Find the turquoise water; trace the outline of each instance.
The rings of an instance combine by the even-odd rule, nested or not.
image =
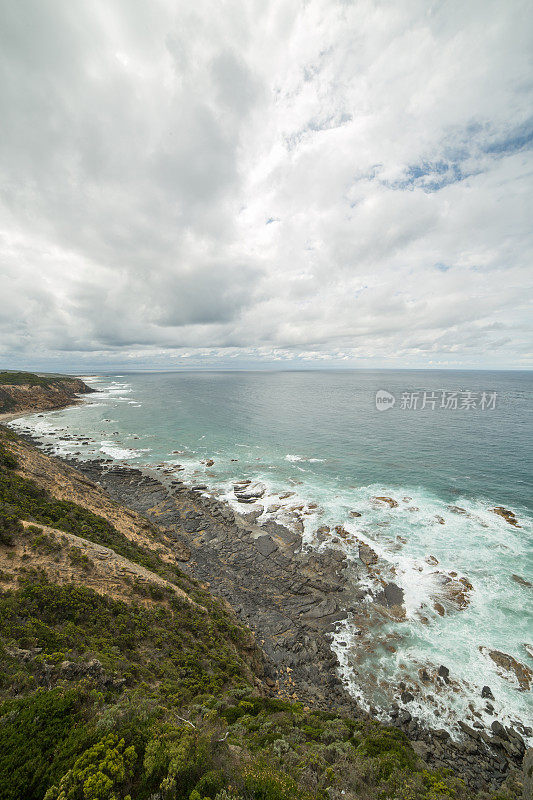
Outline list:
[[[15,421],[14,426],[29,428],[64,453],[78,453],[80,457],[106,456],[129,463],[182,467],[178,476],[205,484],[237,508],[232,486],[235,478],[249,478],[265,485],[264,498],[244,510],[263,509],[262,521],[270,517],[302,530],[307,547],[337,546],[356,561],[360,542],[369,543],[379,558],[376,568],[360,577],[369,593],[361,608],[338,630],[334,642],[348,686],[363,701],[384,709],[400,694],[400,681],[411,687],[416,699],[409,707],[443,727],[459,715],[491,724],[479,691],[487,683],[495,694],[494,708],[504,718],[531,724],[530,693],[520,688],[513,672],[502,672],[487,653],[498,649],[533,670],[533,637],[530,618],[532,589],[516,581],[512,575],[533,582],[533,516],[531,486],[532,439],[531,414],[533,380],[532,373],[408,371],[196,372],[88,376],[87,382],[99,391],[78,407]],[[404,589],[406,618],[398,621],[376,613],[372,597],[390,579]],[[376,410],[375,394],[382,389],[395,396],[395,406],[383,411]],[[515,513],[519,527],[513,527],[490,509],[501,505]],[[457,392],[458,409],[441,408],[442,392]],[[450,685],[432,679],[440,663],[450,668]],[[417,409],[402,407],[402,394],[418,393]],[[426,668],[431,681],[421,682],[417,671]],[[377,496],[392,498],[397,506],[371,499]],[[328,525],[332,532],[317,537],[316,530]],[[88,446],[68,437],[91,437]],[[471,398],[476,408],[460,408]],[[341,524],[341,537],[332,529]]]

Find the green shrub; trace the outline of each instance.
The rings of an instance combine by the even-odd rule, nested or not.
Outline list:
[[[76,546],[69,547],[69,557],[71,564],[75,567],[80,568],[86,572],[90,572],[94,565],[93,562],[87,554],[83,553],[80,547]]]
[[[417,756],[403,733],[395,729],[384,728],[377,732],[367,736],[357,748],[358,754],[377,759],[378,763],[377,772],[378,779],[387,780],[394,771],[416,769]]]
[[[18,468],[18,462],[15,456],[9,452],[0,444],[0,468],[12,470]]]
[[[289,775],[276,771],[269,767],[261,766],[251,766],[245,768],[243,778],[244,790],[247,794],[245,795],[252,800],[293,800],[296,798],[303,800],[310,797],[309,793],[304,791],[298,785]]]
[[[0,710],[0,718],[2,745],[0,749],[0,783],[2,800],[41,800],[48,786],[64,771],[72,756],[88,745],[92,733],[84,724],[85,698],[76,690],[53,689],[49,691],[41,690],[24,698],[4,703]]]
[[[223,773],[219,770],[211,770],[206,772],[198,782],[195,787],[195,791],[198,792],[201,798],[208,796],[213,796],[223,789],[226,782]]]
[[[40,552],[48,555],[57,554],[62,550],[62,546],[54,537],[42,532],[38,533],[34,533],[31,537],[31,547]],[[34,526],[30,526],[27,531],[40,531],[42,530]]]
[[[237,705],[227,707],[221,710],[221,716],[227,720],[228,724],[233,724],[239,719],[247,715],[256,716],[263,711],[266,713],[273,713],[292,712],[297,714],[301,712],[301,704],[297,703],[293,703],[275,698],[244,697]]]
[[[164,796],[168,795],[174,797],[173,793],[177,788],[180,793],[178,797],[188,798],[190,793],[196,788],[201,777],[209,771],[211,760],[211,749],[209,741],[199,732],[189,726],[164,727],[159,736],[148,741],[144,758],[144,769],[147,776],[152,776],[159,784]]]
[[[46,792],[44,800],[77,800],[81,797],[91,800],[116,800],[130,796],[125,793],[130,786],[137,755],[133,746],[126,747],[123,739],[119,740],[115,735],[109,734],[84,752],[75,762],[72,768],[62,777],[57,786],[53,786]]]
[[[19,647],[42,647],[45,653],[73,651],[79,655],[97,656],[110,668],[121,667],[123,672],[158,684],[166,697],[176,696],[181,704],[185,699],[204,694],[218,692],[224,687],[245,681],[246,669],[244,664],[209,617],[185,601],[175,599],[171,610],[163,606],[154,608],[130,607],[124,602],[104,597],[86,587],[69,584],[60,586],[50,583],[37,573],[29,573],[27,581],[18,589],[0,594],[0,639],[16,641]]]
[[[24,533],[24,528],[20,520],[15,516],[2,513],[0,516],[0,545],[9,546],[13,546],[15,542],[14,536]]]

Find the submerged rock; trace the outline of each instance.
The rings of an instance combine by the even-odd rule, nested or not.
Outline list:
[[[382,503],[389,505],[390,509],[398,507],[398,502],[392,498],[383,496],[376,496],[370,499],[381,502]]]
[[[527,580],[518,575],[514,574],[512,574],[511,578],[518,584],[528,588],[533,588],[533,584]]]
[[[345,538],[349,536],[350,534],[345,529],[342,525],[336,525],[334,529],[337,535],[341,537],[341,538]]]
[[[462,610],[468,606],[470,601],[470,594],[473,590],[472,584],[464,577],[459,578],[455,572],[443,573],[435,572],[434,575],[436,581],[441,587],[434,603],[434,607],[441,616],[444,616],[446,612],[458,611]]]
[[[517,528],[521,527],[518,523],[516,516],[512,511],[506,509],[502,506],[496,506],[495,508],[491,509],[491,511],[504,519],[511,525]]]
[[[502,670],[504,677],[508,677],[512,674],[518,682],[520,689],[524,691],[529,690],[533,679],[533,672],[525,665],[517,661],[514,657],[497,650],[490,650],[485,647],[480,647],[480,652],[489,656],[494,663]]]

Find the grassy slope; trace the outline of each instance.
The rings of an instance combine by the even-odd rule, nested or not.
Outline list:
[[[0,799],[96,800],[161,798],[271,800],[344,798],[342,800],[471,798],[459,781],[425,770],[402,733],[369,721],[343,719],[258,695],[250,665],[249,635],[222,605],[175,567],[122,535],[108,521],[69,501],[60,501],[16,473],[17,462],[8,451],[15,437],[0,427],[0,544],[9,565],[15,550],[23,552],[16,586],[0,593]],[[34,571],[32,553],[46,554],[51,569],[65,543],[45,536],[37,527],[21,529],[19,518],[46,525],[104,545],[173,582],[208,610],[206,614],[170,594],[152,597],[149,606],[133,595],[128,602],[104,597],[83,585],[83,568],[76,583],[59,586],[50,581],[46,569]],[[0,586],[13,586],[13,575],[0,574]]]

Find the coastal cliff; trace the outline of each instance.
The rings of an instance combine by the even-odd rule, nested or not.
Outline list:
[[[49,375],[40,375],[24,372],[5,372],[0,372],[0,414],[32,412],[59,409],[73,404],[77,400],[77,395],[91,393],[95,391],[78,378],[69,376]]]
[[[502,729],[492,738],[471,729],[464,741],[452,741],[446,731],[426,731],[401,710],[395,725],[384,725],[360,709],[337,677],[337,662],[327,639],[336,621],[360,601],[338,552],[305,553],[298,538],[273,524],[268,531],[201,491],[167,475],[116,466],[110,461],[68,462],[45,454],[27,440],[0,426],[0,725],[4,747],[0,749],[0,799],[57,800],[66,798],[164,800],[407,800],[514,800],[520,796],[523,741],[514,731]]]

